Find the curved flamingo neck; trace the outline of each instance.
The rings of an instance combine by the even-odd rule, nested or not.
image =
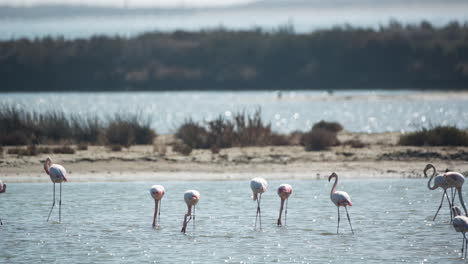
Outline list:
[[[431,188],[430,184],[432,180],[436,174],[436,170],[434,166],[432,165],[430,165],[430,168],[432,168],[433,172],[429,180],[428,181],[427,185],[430,190],[433,190],[437,188],[434,182],[434,184]],[[428,169],[425,169],[424,172],[425,177],[427,177],[427,173],[426,173]]]
[[[44,164],[44,169],[47,174],[50,175],[50,170],[51,162],[50,160],[46,160]]]
[[[331,196],[336,192],[336,188],[338,180],[338,178],[339,177],[335,176],[334,175],[335,181],[331,190],[330,196]]]

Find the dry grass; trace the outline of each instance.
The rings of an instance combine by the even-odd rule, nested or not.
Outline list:
[[[429,129],[423,128],[422,130],[406,134],[400,136],[398,145],[424,146],[468,146],[468,133],[455,127],[451,126],[439,126]]]

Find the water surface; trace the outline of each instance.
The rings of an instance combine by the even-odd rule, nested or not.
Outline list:
[[[150,117],[152,127],[159,133],[172,133],[189,117],[201,122],[211,120],[221,115],[229,119],[234,113],[244,111],[251,114],[258,109],[262,109],[262,120],[272,124],[273,130],[280,132],[290,132],[296,130],[306,131],[315,123],[321,120],[341,122],[347,131],[362,132],[410,131],[436,125],[454,125],[465,129],[468,122],[468,96],[451,97],[437,96],[415,97],[416,94],[431,95],[430,91],[426,93],[410,91],[364,91],[356,90],[334,92],[333,96],[321,91],[298,91],[278,92],[258,91],[224,92],[215,91],[203,92],[196,91],[178,92],[100,92],[78,93],[8,93],[0,94],[0,104],[15,105],[26,110],[39,112],[60,111],[88,116],[98,115],[105,118],[118,113],[139,113],[146,117]]]
[[[151,226],[154,203],[149,194],[149,189],[153,182],[101,183],[64,183],[62,223],[58,225],[58,211],[53,211],[52,222],[46,223],[46,217],[51,204],[52,184],[9,184],[7,193],[0,195],[0,211],[4,225],[0,227],[0,263],[233,263],[395,263],[399,262],[420,263],[460,263],[461,234],[455,232],[448,223],[449,215],[448,208],[444,206],[437,220],[431,221],[441,197],[441,191],[428,191],[425,180],[405,179],[387,180],[341,180],[338,189],[346,191],[350,194],[354,204],[349,210],[355,234],[351,234],[346,218],[342,213],[341,235],[336,235],[336,208],[329,199],[330,183],[324,180],[288,180],[294,190],[289,202],[287,227],[279,228],[275,226],[279,207],[279,199],[275,192],[276,188],[282,181],[271,181],[269,190],[262,198],[263,216],[263,231],[253,231],[256,205],[252,200],[248,181],[163,182],[167,192],[162,202],[160,229],[153,230]],[[196,211],[196,227],[189,226],[187,235],[180,234],[180,230],[186,208],[183,199],[183,191],[194,188],[201,192],[201,198]]]

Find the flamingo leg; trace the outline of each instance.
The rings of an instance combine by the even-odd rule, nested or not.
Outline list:
[[[160,223],[160,219],[161,207],[162,200],[163,199],[159,200],[159,204],[158,215],[158,223]]]
[[[465,233],[463,233],[463,239],[465,240],[463,240],[465,243],[465,260],[466,258],[466,251],[468,250],[466,250],[468,246],[468,242],[467,244],[468,240],[466,238]]]
[[[153,228],[156,227],[157,221],[158,204],[158,200],[155,200],[155,207],[153,219],[153,223],[152,224]]]
[[[282,224],[281,220],[284,203],[284,201],[285,200],[281,199],[281,203],[280,208],[279,215],[277,223],[277,226],[281,226]]]
[[[344,206],[345,208],[348,220],[349,223],[351,228],[352,233],[354,234],[354,233],[351,223],[349,215],[347,210],[347,206]]]
[[[258,220],[260,213],[260,199],[261,195],[257,200],[257,207],[256,216],[254,230],[256,230]],[[261,226],[260,224],[260,228],[261,230]]]
[[[4,225],[3,224],[1,220],[0,218],[0,225]]]
[[[466,207],[462,196],[462,192],[461,187],[456,189],[459,189],[457,190],[458,192],[460,202],[464,210],[465,214],[465,216],[468,215]]]
[[[339,230],[340,218],[340,212],[339,208],[340,210],[339,206],[337,206],[338,210],[338,219],[337,230],[337,234],[339,234]]]
[[[195,215],[196,217],[195,212],[196,207],[194,204],[193,211],[193,231],[195,231]]]
[[[47,221],[48,222],[53,209],[55,205],[55,183],[53,183],[53,203],[48,216]]]
[[[433,220],[434,222],[442,206],[445,196],[447,196],[446,190],[445,189],[439,206],[437,211],[436,212],[435,217],[434,215]]]
[[[62,196],[62,182],[60,182],[60,192],[59,207],[59,223],[61,223],[61,206],[62,200],[61,202]]]
[[[288,205],[288,199],[286,199],[286,203],[285,214],[285,225],[286,227],[287,219],[287,213],[288,209],[287,211]]]
[[[192,218],[191,213],[191,206],[189,206],[188,209],[188,211],[186,215],[185,213],[183,226],[181,232],[186,233],[186,228],[188,223],[191,219]],[[187,217],[191,217],[188,219],[187,221]]]
[[[260,194],[259,197],[258,210],[259,216],[259,220],[260,230],[262,230],[262,226],[261,215],[261,210],[260,206],[262,194]]]

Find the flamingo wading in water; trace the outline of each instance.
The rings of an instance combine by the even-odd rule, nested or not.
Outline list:
[[[285,211],[284,222],[286,226],[287,212],[288,198],[292,193],[292,189],[291,185],[287,184],[281,184],[278,188],[277,192],[281,200],[281,202],[278,220],[277,223],[278,227],[279,226],[283,225],[282,224],[281,220],[284,204],[286,200],[286,206]]]
[[[430,169],[434,170],[431,176],[428,181],[427,185],[430,190],[434,190],[440,187],[444,190],[440,204],[436,213],[434,216],[433,220],[434,222],[443,204],[444,198],[447,197],[447,200],[449,204],[450,213],[450,217],[452,220],[452,209],[451,211],[453,200],[451,202],[450,198],[447,193],[447,189],[449,188],[449,185],[446,179],[443,175],[437,175],[436,177],[436,168],[431,164],[427,164],[424,170],[424,174],[426,178],[428,177],[427,172]],[[434,183],[431,187],[431,182],[433,178],[434,179]]]
[[[253,200],[258,202],[257,203],[257,209],[256,214],[255,225],[254,229],[256,229],[257,225],[257,219],[259,219],[259,222],[260,230],[262,229],[261,220],[261,206],[260,208],[261,201],[261,197],[264,192],[266,192],[268,185],[267,181],[265,179],[258,177],[251,179],[250,186],[253,193]]]
[[[337,206],[338,210],[338,219],[337,230],[337,234],[339,233],[340,215],[340,207],[344,207],[346,211],[347,216],[351,229],[352,233],[354,234],[349,215],[347,208],[347,206],[352,206],[352,204],[350,196],[346,192],[342,191],[336,191],[336,188],[338,180],[338,175],[334,172],[329,176],[328,181],[335,177],[335,181],[331,190],[330,197],[333,203]]]
[[[449,186],[455,188],[455,192],[454,196],[458,191],[459,200],[464,210],[466,216],[467,215],[468,215],[467,211],[462,195],[462,189],[465,179],[465,178],[461,173],[457,172],[448,171],[443,174],[443,175],[446,179],[447,182]],[[454,202],[454,198],[453,196],[452,205]]]
[[[182,228],[181,232],[186,233],[186,228],[188,223],[192,218],[193,217],[193,226],[195,229],[195,207],[198,202],[200,198],[200,193],[196,190],[189,190],[184,193],[184,198],[186,205],[187,203],[188,210],[184,217],[183,227]],[[193,208],[193,216],[192,214],[192,206]]]
[[[466,234],[465,234],[468,230],[468,217],[461,215],[461,212],[459,208],[453,205],[452,209],[453,213],[455,216],[452,223],[454,228],[457,232],[461,232],[463,236],[463,240],[461,252],[462,254],[462,258],[466,258],[467,254],[467,242]]]
[[[53,209],[55,205],[56,198],[55,197],[55,185],[56,183],[60,183],[60,189],[59,210],[59,222],[61,222],[61,213],[62,191],[62,182],[67,181],[66,175],[67,173],[64,167],[58,164],[52,164],[52,160],[48,156],[44,163],[44,168],[45,172],[49,175],[51,180],[53,183],[53,202],[47,220],[48,222],[51,215]]]
[[[158,225],[158,217],[160,222],[160,209],[161,201],[165,193],[165,188],[161,185],[153,185],[150,190],[150,193],[153,198],[155,202],[155,206],[153,220],[152,226],[155,227]]]

